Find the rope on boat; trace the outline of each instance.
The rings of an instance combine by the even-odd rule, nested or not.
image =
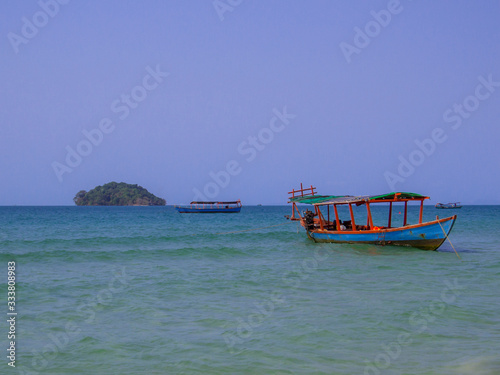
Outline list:
[[[449,242],[455,252],[455,253],[459,259],[461,259],[458,253],[454,247],[452,243],[444,229],[440,222],[438,221],[439,224],[442,229],[443,232],[446,238]]]

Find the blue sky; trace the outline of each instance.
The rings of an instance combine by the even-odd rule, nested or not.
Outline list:
[[[0,116],[0,205],[71,205],[75,193],[112,181],[138,184],[173,204],[203,198],[224,200],[241,199],[244,204],[285,204],[288,191],[302,183],[316,185],[321,194],[377,194],[395,190],[428,194],[433,202],[461,201],[466,204],[500,204],[497,192],[499,183],[500,47],[500,1],[295,1],[251,0],[159,1],[8,1],[0,4],[1,65]]]

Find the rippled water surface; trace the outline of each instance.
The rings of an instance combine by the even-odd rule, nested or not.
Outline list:
[[[450,238],[461,259],[447,241],[436,253],[409,248],[322,244],[311,243],[297,223],[286,221],[283,216],[290,213],[290,206],[267,207],[243,207],[240,214],[181,215],[171,207],[0,207],[0,259],[4,275],[1,280],[5,318],[7,310],[7,262],[15,260],[17,269],[17,348],[16,369],[11,369],[5,356],[0,365],[0,373],[38,374],[500,374],[500,206],[466,206],[460,210],[438,210],[426,206],[424,220],[456,213],[458,218]],[[373,211],[376,220],[386,220],[387,209],[380,208]],[[8,326],[4,318],[1,341],[6,350]],[[413,209],[409,217],[417,217],[417,209]],[[395,220],[401,219],[395,208]]]

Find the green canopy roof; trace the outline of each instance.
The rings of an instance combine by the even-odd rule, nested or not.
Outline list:
[[[292,202],[304,204],[315,204],[320,203],[331,200],[337,198],[341,197],[343,196],[323,195],[310,195],[306,196],[302,196],[298,197],[290,198],[290,202]]]
[[[376,200],[382,200],[393,201],[397,194],[398,199],[413,200],[411,199],[420,200],[426,199],[429,197],[418,194],[406,192],[393,192],[388,194],[369,196],[368,195],[362,196],[350,196],[316,195],[312,196],[312,195],[291,198],[290,202],[305,204],[319,205],[340,204],[344,204],[353,203],[362,204],[369,201]]]
[[[382,194],[384,195],[372,196],[371,195],[370,200],[383,200],[385,199],[390,200],[394,199],[395,195],[398,194],[398,198],[401,199],[425,199],[429,197],[425,196],[416,193],[406,192],[391,192],[393,193]]]

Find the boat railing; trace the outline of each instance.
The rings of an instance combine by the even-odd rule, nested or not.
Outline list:
[[[311,186],[306,188],[303,188],[303,184],[301,182],[301,188],[297,190],[294,189],[290,192],[287,193],[292,195],[288,198],[290,199],[307,196],[312,196],[316,195],[316,190],[315,192],[316,187]],[[297,192],[297,196],[296,194]]]

